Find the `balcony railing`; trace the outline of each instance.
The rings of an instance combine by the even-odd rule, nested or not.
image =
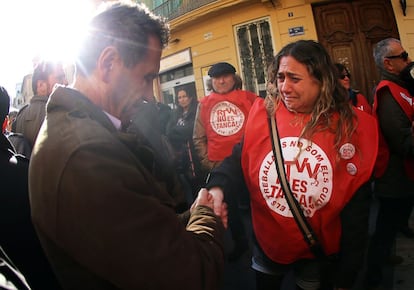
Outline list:
[[[169,20],[171,20],[181,16],[189,12],[199,8],[207,4],[218,1],[216,0],[168,0],[159,6],[153,9],[153,12],[158,15],[161,15],[165,17]]]

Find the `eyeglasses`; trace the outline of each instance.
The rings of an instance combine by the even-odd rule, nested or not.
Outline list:
[[[405,51],[404,50],[401,54],[397,55],[389,56],[385,56],[385,58],[389,59],[393,59],[400,58],[404,61],[407,61],[408,57],[408,53]]]
[[[346,78],[344,77],[348,77],[350,80],[350,75],[348,72],[347,74],[343,74],[338,77],[342,80]]]

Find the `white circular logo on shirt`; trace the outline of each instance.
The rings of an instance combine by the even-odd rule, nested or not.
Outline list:
[[[237,106],[232,103],[227,101],[223,101],[216,104],[212,109],[210,116],[210,122],[213,129],[217,134],[224,136],[228,136],[233,135],[240,131],[243,125],[245,118],[244,114]]]
[[[330,161],[324,151],[316,144],[302,138],[299,143],[297,137],[286,137],[281,139],[281,143],[284,161],[286,175],[292,192],[302,208],[305,216],[312,217],[317,209],[321,208],[328,203],[331,197],[333,185],[332,182],[332,166]],[[260,167],[259,178],[259,184],[260,190],[269,208],[280,215],[287,217],[293,217],[284,195],[276,169],[273,151],[270,151],[264,159]]]

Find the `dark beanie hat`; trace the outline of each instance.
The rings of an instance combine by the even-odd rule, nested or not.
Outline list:
[[[232,65],[226,62],[221,62],[215,64],[209,69],[208,74],[211,77],[215,77],[220,76],[226,74],[235,74],[236,70]]]

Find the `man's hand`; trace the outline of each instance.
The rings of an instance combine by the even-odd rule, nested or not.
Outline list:
[[[225,228],[227,228],[228,216],[227,205],[224,201],[223,203],[224,195],[222,189],[219,187],[213,187],[208,191],[211,196],[212,196],[213,202],[213,209],[216,215],[220,216],[225,226]]]
[[[200,190],[196,199],[190,208],[190,212],[192,212],[196,206],[201,205],[206,206],[211,208],[217,216],[221,218],[225,228],[227,228],[228,221],[228,217],[227,204],[223,202],[223,193],[220,188],[217,187],[218,191],[214,190],[212,195],[211,190],[207,192],[207,189],[203,188]]]
[[[209,193],[206,188],[202,188],[199,192],[197,197],[193,203],[190,209],[191,213],[194,209],[194,208],[200,205],[210,207],[212,210],[214,205],[212,196]]]
[[[221,216],[221,211],[222,209],[221,204],[223,203],[224,195],[222,189],[219,187],[213,187],[208,191],[209,193],[213,198],[213,209],[216,215]]]

